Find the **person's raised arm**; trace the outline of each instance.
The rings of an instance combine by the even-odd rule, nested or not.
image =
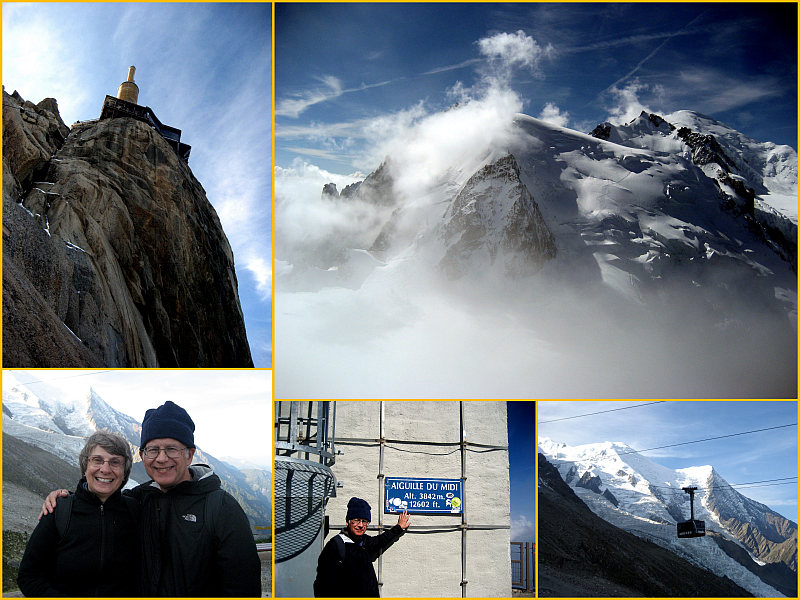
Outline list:
[[[399,516],[397,525],[399,525],[403,530],[407,529],[410,523],[410,517],[405,509]]]
[[[398,523],[389,529],[374,537],[369,537],[362,542],[372,561],[376,560],[378,556],[398,540],[406,531],[410,524],[410,518],[405,510],[398,517]]]

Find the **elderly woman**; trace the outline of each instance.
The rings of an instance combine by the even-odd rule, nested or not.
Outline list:
[[[98,431],[89,437],[79,456],[79,463],[83,475],[73,496],[59,499],[57,511],[42,518],[31,535],[20,565],[18,583],[24,596],[110,597],[136,596],[139,591],[138,503],[133,499],[123,497],[120,491],[128,480],[132,465],[132,453],[126,440],[120,435],[106,431]]]

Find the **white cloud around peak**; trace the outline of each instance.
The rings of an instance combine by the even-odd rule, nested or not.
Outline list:
[[[540,63],[543,58],[550,56],[554,53],[553,45],[542,46],[522,30],[519,30],[513,34],[504,32],[480,39],[477,43],[481,53],[493,63],[497,63],[502,68],[509,69],[513,67],[526,68],[535,74],[540,74]]]
[[[567,127],[569,122],[569,112],[562,112],[558,106],[551,102],[547,102],[543,108],[538,118],[544,121],[563,127]]]

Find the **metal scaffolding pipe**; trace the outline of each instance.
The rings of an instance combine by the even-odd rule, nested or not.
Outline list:
[[[385,433],[384,429],[385,425],[385,409],[384,402],[380,400],[380,429],[379,433],[380,439],[378,484],[379,486],[379,492],[378,496],[380,503],[378,510],[378,529],[382,530],[383,521],[382,517],[383,513],[384,497],[383,498],[384,490],[384,459]],[[382,552],[378,558],[378,570],[377,575],[379,592],[382,588],[383,583],[382,578]]]
[[[462,526],[461,535],[461,556],[462,568],[461,587],[462,597],[466,597],[468,579],[467,578],[467,509],[468,504],[466,501],[467,490],[466,479],[466,438],[464,416],[464,405],[463,401],[459,401],[460,431],[460,440],[461,472],[462,488],[463,492],[461,522]]]

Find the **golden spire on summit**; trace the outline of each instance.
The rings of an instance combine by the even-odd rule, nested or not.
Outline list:
[[[127,80],[120,84],[118,91],[117,99],[124,100],[137,105],[139,89],[134,80],[135,66],[130,66]]]

